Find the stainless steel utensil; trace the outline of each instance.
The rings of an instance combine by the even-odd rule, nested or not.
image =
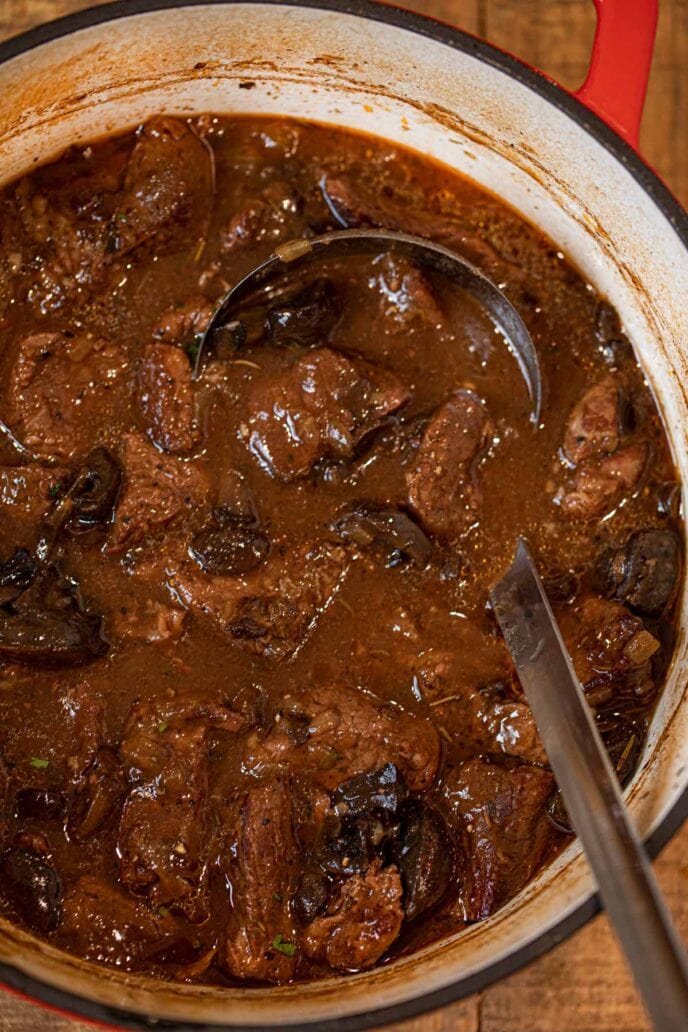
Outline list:
[[[251,271],[221,299],[200,342],[193,373],[194,379],[198,378],[217,329],[227,323],[232,313],[238,311],[241,304],[249,300],[260,302],[261,298],[268,299],[277,282],[293,272],[325,260],[361,255],[396,253],[408,258],[418,266],[428,268],[447,277],[460,288],[474,296],[487,312],[512,352],[527,386],[531,402],[531,421],[536,424],[539,420],[542,396],[541,376],[537,354],[529,332],[515,308],[496,284],[475,267],[449,249],[422,238],[394,231],[369,229],[335,231],[309,239],[298,239],[279,246],[269,258]]]
[[[513,565],[491,592],[492,603],[569,814],[598,883],[601,896],[655,1028],[661,1032],[685,1032],[688,1027],[688,961],[665,908],[649,861],[629,819],[618,783],[582,691],[526,543],[520,539]]]

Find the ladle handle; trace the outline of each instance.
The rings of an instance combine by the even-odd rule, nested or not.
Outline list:
[[[639,134],[654,48],[658,15],[658,0],[594,0],[597,11],[597,25],[588,75],[583,85],[576,94],[577,98],[604,121],[634,148],[638,148]]]

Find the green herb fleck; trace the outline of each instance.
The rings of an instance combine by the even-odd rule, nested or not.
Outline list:
[[[46,770],[49,766],[49,760],[41,758],[36,757],[32,757],[30,762],[32,767],[39,770]]]
[[[185,350],[189,358],[192,362],[196,361],[200,348],[200,344],[202,335],[197,334],[193,340],[186,345]]]
[[[274,939],[271,945],[272,948],[285,955],[291,957],[296,953],[297,945],[284,939],[280,932]]]
[[[118,213],[117,216],[117,220],[123,223],[127,223],[127,215],[124,213]]]
[[[60,484],[57,482],[55,482],[50,485],[49,489],[49,493],[52,498],[57,498],[60,494],[62,489]]]
[[[273,900],[279,903],[283,902],[283,897],[281,893],[277,892],[273,892]]]
[[[168,727],[168,723],[164,722],[162,722],[158,724],[158,730],[161,734],[162,733],[166,731]]]
[[[168,908],[164,906],[160,906],[157,911],[157,915],[161,918],[165,918],[169,916],[170,912]]]

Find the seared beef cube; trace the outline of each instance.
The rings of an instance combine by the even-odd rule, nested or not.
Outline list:
[[[548,771],[524,765],[510,769],[475,759],[461,764],[448,775],[444,789],[450,822],[463,841],[463,903],[467,920],[484,920],[525,886],[544,858],[549,839],[549,825],[546,808],[554,787],[554,779]]]
[[[377,770],[381,764],[394,764],[403,776],[410,791],[424,791],[430,787],[438,774],[442,751],[438,732],[430,721],[384,703],[359,690],[342,686],[317,685],[285,697],[280,710],[280,719],[264,736],[252,735],[247,742],[243,761],[246,771],[268,763],[285,764],[294,771],[309,772],[315,781],[324,788],[333,790],[349,777]]]
[[[392,329],[411,330],[415,327],[419,328],[431,326],[435,329],[443,329],[445,317],[430,284],[421,271],[405,259],[392,255],[386,255],[376,263],[376,284],[380,292],[382,304],[382,315],[390,322]]]
[[[648,528],[634,532],[622,548],[605,551],[598,564],[597,577],[605,594],[627,604],[634,611],[643,615],[659,616],[668,608],[676,594],[681,566],[681,542],[677,534],[671,529]]]
[[[617,377],[609,375],[590,388],[589,388],[571,412],[565,428],[563,450],[567,459],[575,465],[588,458],[610,454],[616,451],[619,445],[621,431],[620,420],[621,385]]]
[[[298,853],[292,826],[292,802],[288,784],[282,777],[260,782],[246,792],[240,804],[236,839],[228,852],[229,875],[233,888],[233,904],[227,938],[222,953],[222,966],[235,978],[274,982],[287,981],[294,976],[297,960],[297,939],[290,904],[296,881]]]
[[[392,945],[399,935],[404,915],[401,903],[402,889],[401,879],[397,868],[393,865],[382,870],[377,860],[365,874],[356,874],[342,883],[337,893],[329,904],[325,914],[317,918],[305,928],[303,935],[304,950],[309,957],[338,971],[355,971],[371,968]]]
[[[0,467],[0,509],[4,516],[10,515],[15,520],[27,544],[33,543],[30,539],[41,521],[62,491],[61,483],[65,472],[63,468],[48,468],[37,465]]]
[[[655,689],[651,660],[660,647],[659,641],[644,627],[642,620],[617,602],[591,596],[572,609],[567,608],[561,613],[560,624],[577,674],[592,706],[610,701],[615,695],[631,690],[636,697],[645,697]]]
[[[120,552],[139,544],[156,531],[168,524],[180,514],[204,503],[208,488],[204,475],[197,469],[178,459],[161,455],[151,444],[137,434],[125,434],[122,439],[122,459],[124,471],[124,484],[116,510],[115,521],[110,533],[108,550],[112,553]]]
[[[328,349],[316,349],[301,357],[277,379],[268,385],[258,381],[254,391],[247,433],[249,450],[268,473],[284,481],[290,481],[307,474],[317,462],[323,459],[340,459],[350,457],[361,440],[408,400],[408,392],[394,374],[358,359],[352,359]]]
[[[193,897],[199,888],[205,860],[205,807],[208,772],[208,734],[212,719],[230,732],[240,726],[242,719],[227,709],[207,714],[194,703],[177,707],[147,704],[135,708],[130,715],[120,749],[120,757],[127,770],[130,787],[121,816],[118,843],[121,882],[135,892],[147,894],[153,905],[176,904],[189,915],[195,914]]]
[[[645,469],[648,459],[648,447],[644,442],[629,444],[598,460],[593,459],[585,462],[577,469],[573,489],[561,497],[561,506],[567,514],[577,519],[588,520],[601,517],[612,510],[635,489]]]
[[[208,616],[218,628],[250,651],[276,658],[292,656],[306,640],[323,611],[327,608],[346,573],[347,561],[345,550],[340,546],[321,542],[314,545],[304,545],[283,557],[276,555],[261,567],[241,577],[211,577],[194,570],[182,570],[172,580],[173,587],[181,600],[193,611]]]
[[[126,354],[119,346],[89,336],[69,337],[60,333],[38,333],[21,340],[10,377],[7,420],[17,437],[29,450],[42,457],[54,457],[65,460],[87,450],[92,442],[95,428],[102,427],[104,431],[116,423],[125,400],[127,361]]]
[[[548,760],[530,709],[526,703],[515,700],[493,701],[481,707],[480,715],[483,726],[500,751],[509,756],[519,758],[533,764],[548,765]]]
[[[232,215],[226,229],[222,235],[222,247],[224,251],[233,254],[258,245],[267,245],[273,249],[279,243],[301,236],[307,227],[305,219],[299,217],[302,206],[301,200],[294,187],[285,181],[273,180],[258,194],[243,201],[241,208]]]
[[[163,343],[175,345],[185,350],[194,358],[193,349],[199,337],[205,332],[213,312],[213,306],[202,294],[190,299],[186,304],[166,311],[157,321],[153,331],[153,337]]]
[[[185,453],[191,451],[199,441],[199,433],[195,413],[195,400],[189,359],[184,351],[172,345],[161,343],[152,343],[144,346],[139,371],[139,399],[148,435],[159,448],[172,453]]]
[[[453,539],[460,538],[478,517],[481,504],[481,490],[479,480],[479,464],[489,444],[492,428],[486,409],[479,399],[470,391],[460,389],[435,414],[425,431],[419,450],[415,469],[408,475],[409,503],[427,528],[438,537]]]
[[[154,117],[143,126],[129,159],[120,203],[111,227],[109,245],[111,252],[122,255],[154,237],[158,247],[163,243],[178,247],[190,246],[205,235],[212,207],[214,184],[213,152],[183,121],[168,117]]]
[[[63,905],[63,920],[60,932],[60,941],[88,960],[109,963],[117,966],[132,967],[143,963],[180,936],[178,921],[164,908],[150,909],[146,903],[95,876],[85,875],[65,895]]]

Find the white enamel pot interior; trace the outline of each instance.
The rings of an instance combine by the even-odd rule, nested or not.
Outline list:
[[[295,116],[373,133],[430,155],[497,193],[545,231],[619,311],[662,408],[683,482],[687,481],[688,236],[686,216],[657,179],[622,141],[563,91],[509,57],[461,33],[410,14],[354,0],[306,0],[300,3],[197,3],[131,0],[56,22],[0,47],[0,184],[57,155],[65,146],[131,128],[154,113],[245,113]],[[0,922],[0,976],[7,985],[57,1006],[117,1025],[149,1027],[146,1018],[167,1020],[174,1026],[286,1027],[357,1028],[411,1015],[473,991],[547,949],[595,912],[594,884],[575,844],[507,906],[488,921],[371,973],[301,986],[238,990],[165,984],[84,964]],[[684,603],[675,661],[651,731],[640,770],[627,794],[639,830],[656,850],[685,817],[688,776],[688,707],[685,703],[686,620]]]

